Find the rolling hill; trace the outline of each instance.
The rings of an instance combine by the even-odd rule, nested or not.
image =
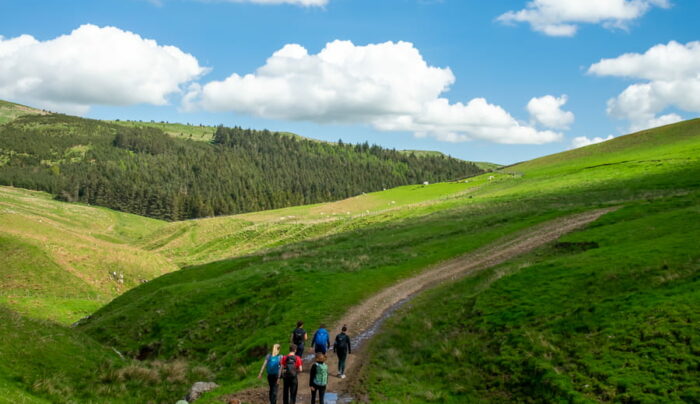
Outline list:
[[[24,395],[55,402],[124,402],[132,388],[155,402],[170,402],[192,382],[185,376],[171,382],[169,400],[123,375],[144,373],[180,362],[180,374],[206,374],[224,386],[201,402],[214,402],[219,395],[256,385],[251,376],[269,344],[285,340],[291,325],[302,317],[310,328],[321,322],[334,323],[352,306],[399,280],[421,273],[428,267],[519,233],[551,219],[599,208],[617,208],[580,232],[574,233],[548,246],[422,296],[388,323],[385,334],[368,347],[369,370],[365,370],[366,394],[375,401],[400,402],[411,385],[426,392],[415,400],[457,402],[466,398],[490,401],[533,397],[537,400],[686,400],[696,398],[698,353],[691,325],[697,320],[691,309],[697,301],[698,256],[694,245],[700,187],[700,121],[694,120],[623,137],[610,142],[551,156],[459,182],[401,187],[336,202],[224,217],[169,223],[125,215],[121,226],[96,225],[95,235],[150,256],[188,266],[131,289],[97,311],[76,329],[47,327],[45,333],[99,341],[78,355],[87,369],[100,369],[107,359],[103,347],[113,347],[129,358],[142,358],[142,363],[112,355],[111,376],[101,376],[104,389],[90,389],[83,372],[70,367],[60,371],[62,392],[34,365],[6,367],[0,385],[18,397]],[[3,198],[19,200],[2,206],[4,212],[43,201],[44,206],[34,212],[36,222],[53,209],[96,208],[52,201],[44,195],[4,187]],[[36,242],[32,251],[16,261],[32,267],[50,267],[51,256]],[[13,333],[22,336],[43,328],[42,323],[8,312],[3,316],[15,318]],[[444,358],[475,355],[464,362],[471,378],[463,382],[450,372],[454,365]],[[418,360],[430,364],[412,373],[395,367]],[[12,340],[3,335],[0,352],[11,352]],[[652,368],[672,391],[648,378]],[[30,352],[24,360],[13,353],[16,363],[31,363],[37,352]],[[16,243],[29,241],[14,234],[2,236]],[[83,227],[77,219],[67,221],[63,212],[55,218]],[[414,330],[412,342],[402,330]],[[61,337],[54,348],[67,344]],[[4,196],[15,192],[29,196]]]
[[[172,130],[170,123],[159,126],[125,125],[56,114],[21,116],[0,126],[0,184],[48,192],[62,200],[87,203],[168,221],[216,216],[330,201],[397,186],[466,178],[483,172],[474,164],[443,156],[414,156],[368,144],[348,145],[312,141],[288,134],[237,128],[217,127],[211,143],[167,135],[163,130]],[[189,127],[197,131],[207,128]]]
[[[308,324],[333,323],[349,307],[396,281],[420,272],[430,265],[466,252],[552,218],[599,207],[614,206],[621,209],[595,223],[591,229],[610,223],[612,234],[621,228],[634,228],[634,223],[628,215],[642,215],[664,206],[680,206],[677,216],[694,212],[700,177],[697,148],[700,143],[699,120],[620,138],[615,152],[597,153],[596,149],[613,147],[605,144],[540,161],[513,167],[505,172],[474,179],[479,185],[438,202],[420,203],[380,214],[392,218],[322,238],[303,241],[245,257],[190,267],[160,278],[121,296],[95,314],[81,329],[104,343],[116,345],[132,355],[149,355],[160,358],[186,357],[194,361],[206,361],[223,379],[242,381],[231,385],[230,389],[238,389],[250,383],[246,376],[267,346],[288,332],[289,325],[303,317]],[[634,288],[629,289],[624,277],[602,277],[606,286],[621,292],[609,295],[615,305],[622,305]],[[678,221],[669,221],[664,231],[681,231],[680,239],[698,231],[693,227],[677,227]],[[692,270],[696,257],[688,244],[678,246],[692,266],[686,268],[691,277],[698,274]],[[649,244],[632,238],[619,248],[632,255],[635,247],[648,248]],[[553,317],[562,316],[569,306],[547,302]],[[370,382],[389,402],[392,396],[384,390],[384,378]],[[557,272],[553,270],[542,282],[556,284]],[[665,139],[644,148],[645,137]],[[295,293],[284,293],[288,284],[295,284]],[[501,285],[501,280],[492,280],[488,290]],[[402,341],[392,341],[391,345],[412,346]],[[673,382],[682,387],[685,379],[677,377]],[[380,371],[384,357],[372,367]],[[582,328],[571,332],[587,334],[590,330]],[[655,259],[668,259],[660,250]],[[397,195],[400,190],[388,190],[386,195]],[[405,391],[397,390],[395,397],[404,397]],[[412,383],[410,379],[400,383],[404,388]],[[135,325],[129,328],[120,327],[123,322]],[[649,217],[651,222],[664,222],[659,218]],[[572,249],[584,248],[572,241]]]

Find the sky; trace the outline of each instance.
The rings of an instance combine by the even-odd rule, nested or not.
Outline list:
[[[35,0],[0,0],[0,99],[97,119],[147,120],[248,127],[292,132],[326,141],[367,142],[397,149],[437,150],[461,159],[509,164],[597,142],[647,128],[700,116],[700,2],[693,0],[102,0],[41,1]]]

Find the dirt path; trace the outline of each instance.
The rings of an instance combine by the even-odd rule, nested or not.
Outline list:
[[[450,260],[442,262],[414,277],[403,280],[387,288],[356,306],[352,307],[336,325],[329,330],[333,339],[343,325],[347,325],[349,334],[353,340],[354,354],[348,357],[346,370],[347,378],[343,379],[335,377],[337,369],[337,357],[329,352],[328,361],[330,376],[327,391],[341,395],[350,391],[363,362],[364,356],[363,348],[364,342],[373,336],[383,321],[399,307],[420,292],[446,282],[456,280],[470,273],[497,265],[557,239],[565,234],[581,228],[616,208],[606,208],[560,218],[541,224],[512,235],[472,252]],[[237,399],[244,403],[267,404],[267,387],[262,387],[241,392],[231,396],[227,396],[225,400]],[[297,403],[309,403],[308,370],[312,362],[308,356],[305,360],[304,372],[299,375],[299,386]],[[326,404],[336,404],[332,396],[328,398]]]

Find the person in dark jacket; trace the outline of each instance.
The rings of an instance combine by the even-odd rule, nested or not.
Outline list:
[[[321,352],[316,353],[315,361],[310,370],[309,384],[311,391],[311,404],[315,404],[317,392],[319,397],[319,403],[324,404],[324,398],[326,389],[328,382],[328,367],[325,363],[327,357]]]
[[[292,332],[291,337],[291,343],[295,344],[297,347],[296,355],[303,358],[303,355],[305,347],[305,342],[308,337],[306,332],[303,327],[304,324],[303,321],[298,321],[296,327]]]
[[[348,354],[351,354],[351,342],[349,337],[346,333],[347,329],[347,325],[343,325],[341,333],[336,336],[333,348],[338,356],[338,377],[345,378],[345,369],[346,361]]]

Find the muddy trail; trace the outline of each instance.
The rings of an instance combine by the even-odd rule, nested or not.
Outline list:
[[[353,345],[353,354],[349,355],[346,364],[346,379],[337,378],[337,356],[332,352],[328,352],[329,378],[325,403],[330,404],[363,401],[360,397],[353,398],[353,393],[363,390],[357,385],[357,376],[360,372],[366,355],[364,345],[378,332],[385,320],[419,293],[449,281],[454,281],[469,274],[497,265],[556,240],[563,235],[583,227],[616,208],[606,208],[559,218],[533,227],[503,238],[486,246],[461,256],[437,264],[415,276],[398,282],[350,309],[337,324],[329,328],[332,342],[343,325],[347,325]],[[259,404],[268,403],[268,392],[267,383],[263,377],[261,387],[247,390],[223,397],[223,402]],[[313,356],[305,353],[304,362],[304,370],[298,377],[298,390],[297,403],[310,403],[309,372]],[[282,403],[282,386],[280,382],[278,403]],[[309,330],[309,340],[314,332]],[[313,348],[307,347],[306,353]]]

